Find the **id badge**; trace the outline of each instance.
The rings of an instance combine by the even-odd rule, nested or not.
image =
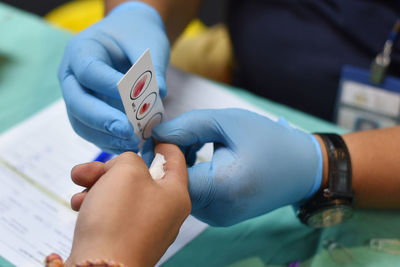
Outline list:
[[[355,131],[394,126],[400,122],[400,79],[392,76],[387,76],[382,84],[378,86],[373,84],[369,81],[370,71],[363,69],[350,66],[344,66],[341,73],[341,77],[339,85],[338,97],[335,109],[335,119],[337,124],[342,127],[350,130]]]

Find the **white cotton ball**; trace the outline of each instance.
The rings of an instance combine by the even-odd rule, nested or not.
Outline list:
[[[149,171],[151,175],[154,180],[162,179],[163,178],[165,174],[164,165],[166,162],[166,161],[163,155],[158,153],[157,153],[154,158],[149,169]]]

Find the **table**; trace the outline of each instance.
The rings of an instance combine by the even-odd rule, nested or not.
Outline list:
[[[168,261],[164,266],[228,266],[232,267],[249,266],[285,266],[289,263],[298,260],[302,262],[301,266],[368,266],[394,266],[400,262],[400,256],[370,249],[368,241],[372,238],[400,238],[400,213],[395,211],[384,211],[362,210],[356,212],[352,220],[337,226],[322,230],[311,229],[299,223],[291,207],[284,207],[268,214],[227,228],[210,227],[203,233]],[[61,97],[61,92],[57,79],[57,70],[66,44],[72,35],[65,31],[52,27],[40,18],[0,3],[0,114],[0,133],[4,131]],[[228,87],[234,92],[255,105],[274,114],[281,116],[309,131],[332,131],[342,133],[341,129],[329,123],[303,113],[256,96],[241,89]],[[328,240],[336,243],[336,249],[328,250],[326,244]],[[2,261],[0,256],[0,266]]]

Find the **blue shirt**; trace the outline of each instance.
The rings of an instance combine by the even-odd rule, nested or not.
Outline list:
[[[293,107],[328,120],[332,120],[333,116],[341,68],[345,64],[368,68],[375,57],[381,50],[396,20],[400,1],[380,0],[232,0],[229,5],[228,22],[236,61],[234,73],[234,84],[270,99]],[[400,76],[400,59],[398,51],[395,50],[392,63],[389,70],[390,74]]]

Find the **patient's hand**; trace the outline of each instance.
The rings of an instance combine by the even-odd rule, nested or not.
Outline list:
[[[94,162],[75,166],[71,173],[72,178],[75,183],[91,189],[87,192],[79,193],[73,196],[71,200],[71,206],[76,210],[80,210],[75,230],[72,252],[67,262],[68,266],[90,258],[112,259],[130,266],[152,266],[156,263],[176,237],[184,220],[190,214],[191,206],[188,190],[188,181],[185,160],[179,148],[174,145],[166,144],[158,144],[155,151],[164,154],[166,161],[165,167],[166,173],[163,179],[155,181],[151,178],[147,166],[139,156],[129,152],[122,154],[106,163]]]

